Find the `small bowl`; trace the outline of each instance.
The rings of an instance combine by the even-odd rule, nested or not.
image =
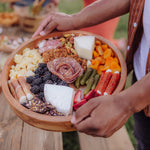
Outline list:
[[[114,94],[119,93],[124,87],[126,81],[127,73],[126,64],[124,59],[120,51],[109,41],[100,36],[88,32],[77,30],[72,30],[74,31],[60,32],[54,32],[48,35],[44,36],[40,36],[30,40],[22,44],[17,50],[13,52],[6,62],[3,69],[2,74],[2,89],[5,96],[7,100],[11,107],[18,117],[22,118],[21,119],[29,124],[38,128],[45,129],[43,130],[55,131],[64,132],[77,130],[72,126],[71,121],[71,119],[72,115],[66,116],[50,116],[42,114],[37,113],[30,110],[21,105],[12,95],[9,89],[8,84],[10,67],[14,64],[13,59],[16,54],[21,54],[24,49],[28,47],[31,48],[33,48],[38,41],[49,38],[50,37],[57,37],[62,35],[66,33],[70,33],[88,35],[92,35],[94,36],[103,43],[108,45],[114,52],[114,53],[119,60],[120,61],[121,71],[121,75],[120,80],[117,87],[113,93]]]

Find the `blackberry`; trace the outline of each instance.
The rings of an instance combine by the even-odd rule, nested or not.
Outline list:
[[[43,78],[43,82],[47,82],[46,81],[51,79],[51,75],[50,77],[47,73],[47,75],[44,75]]]
[[[51,72],[47,71],[43,73],[45,74],[43,75],[47,75],[51,76],[53,74]]]
[[[35,74],[34,78],[35,76],[35,80],[36,79],[40,77],[40,75],[39,74]]]
[[[35,94],[38,94],[40,91],[40,87],[36,85],[32,87],[31,87],[30,91]]]
[[[54,82],[53,85],[58,85],[58,83],[56,82]]]
[[[48,80],[44,83],[47,84],[53,84],[53,81],[52,80]]]
[[[44,90],[44,85],[46,84],[42,83],[40,86],[40,92],[43,92]]]
[[[57,82],[58,84],[63,81],[62,79],[58,78]]]
[[[35,78],[37,79],[33,80],[32,85],[38,85],[42,83],[42,78]]]
[[[40,67],[39,67],[33,72],[36,74],[42,75],[44,72],[44,70]]]
[[[43,68],[44,72],[49,71],[47,67],[45,67]]]
[[[62,81],[58,83],[58,85],[69,86],[67,82],[66,84],[66,82],[62,80]]]
[[[30,76],[26,78],[26,82],[30,84],[31,84],[34,78],[33,76]]]
[[[38,94],[38,98],[42,100],[43,100],[44,94],[45,93],[41,92]]]
[[[39,63],[39,67],[42,68],[48,67],[47,66],[47,64],[43,63]]]
[[[51,76],[51,80],[54,82],[57,82],[58,78],[57,76],[52,74]]]

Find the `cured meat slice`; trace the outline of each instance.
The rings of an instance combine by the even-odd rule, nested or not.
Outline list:
[[[54,59],[54,60],[47,63],[47,66],[49,70],[50,71],[55,75],[59,77],[61,79],[68,83],[71,83],[75,81],[77,77],[78,77],[83,74],[83,70],[80,64],[74,59],[70,57],[59,57],[61,58]]]
[[[39,43],[38,44],[39,48],[39,52],[42,53],[43,53],[48,50],[57,48],[58,46],[62,46],[61,41],[58,40],[60,39],[56,39],[54,40],[44,40]]]

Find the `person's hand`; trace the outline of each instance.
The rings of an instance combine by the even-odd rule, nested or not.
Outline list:
[[[92,99],[85,104],[77,110],[71,121],[77,129],[80,133],[81,132],[94,136],[107,137],[111,136],[114,132],[122,127],[126,122],[133,112],[127,106],[123,101],[125,101],[125,99],[123,99],[119,100],[117,96],[102,96]]]
[[[50,13],[50,15],[49,13],[42,22],[37,30],[33,35],[32,37],[34,37],[38,35],[44,36],[45,35],[51,32],[55,29],[61,31],[71,30],[74,29],[73,20],[72,16],[70,15],[69,15],[62,13]]]

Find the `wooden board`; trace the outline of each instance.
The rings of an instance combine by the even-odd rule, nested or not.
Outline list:
[[[5,96],[15,113],[23,120],[29,124],[39,128],[42,129],[53,131],[58,131],[62,132],[71,131],[77,130],[72,126],[71,121],[71,119],[72,115],[66,116],[50,116],[37,113],[30,111],[32,110],[27,109],[18,103],[18,101],[14,99],[14,98],[10,92],[8,85],[9,74],[10,66],[14,64],[13,59],[16,54],[21,54],[24,49],[28,47],[28,48],[32,48],[35,47],[36,43],[41,40],[50,38],[51,37],[59,37],[65,34],[71,33],[76,34],[91,35],[95,36],[95,39],[99,40],[103,43],[109,45],[107,46],[111,47],[114,52],[114,53],[119,60],[120,61],[121,69],[121,76],[118,85],[113,93],[114,94],[115,94],[121,91],[124,87],[126,79],[127,72],[126,67],[126,65],[123,57],[119,50],[109,41],[100,36],[87,32],[82,31],[78,30],[72,30],[74,31],[60,32],[54,32],[48,35],[44,36],[40,36],[23,43],[15,52],[13,52],[7,61],[3,69],[2,76],[2,88]]]
[[[0,74],[0,94],[2,90],[1,79],[1,72]]]
[[[111,137],[107,138],[94,137],[87,135],[86,135],[82,133],[78,133],[79,137],[79,139],[81,150],[134,150],[133,146],[130,140],[127,132],[125,127],[123,127],[114,134]]]
[[[41,130],[37,128],[31,126],[25,123],[24,124],[22,135],[21,150],[47,150],[45,149],[54,150],[63,150],[62,135],[62,133],[60,132],[52,132]]]
[[[1,93],[0,96],[0,150],[44,150],[48,149],[53,150],[63,150],[62,137],[62,133],[60,132],[50,132],[38,129],[29,125],[28,125],[21,120],[13,113],[4,97],[3,93]]]
[[[11,150],[15,149],[16,150],[20,150],[20,146],[21,138],[22,131],[23,121],[20,120],[11,110],[6,100],[5,99],[3,94],[0,94],[0,149],[3,150]]]

